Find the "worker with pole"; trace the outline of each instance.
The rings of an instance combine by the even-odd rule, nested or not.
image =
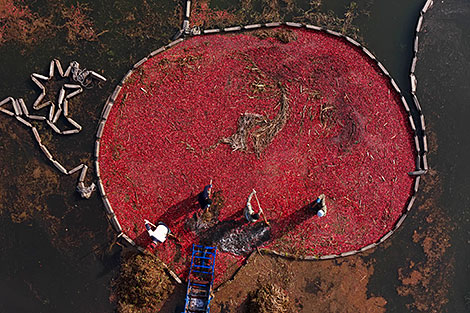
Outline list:
[[[198,200],[202,209],[205,213],[208,210],[212,203],[211,195],[212,189],[212,180],[211,178],[209,185],[206,185],[203,190],[199,195]]]
[[[152,250],[153,249],[160,243],[162,243],[166,241],[167,237],[171,235],[170,229],[162,222],[160,222],[156,225],[145,219],[144,220],[145,227],[152,241],[151,246]]]
[[[320,194],[314,202],[312,208],[315,213],[316,211],[317,216],[322,217],[323,217],[326,215],[327,211],[327,207],[325,201],[325,194]]]
[[[266,218],[262,209],[260,205],[260,203],[256,194],[256,190],[253,189],[248,198],[247,201],[244,211],[244,215],[248,222],[253,223],[257,222],[262,214],[264,221],[268,226],[270,225]],[[258,213],[255,212],[251,204],[251,200],[254,195],[257,202],[259,208]]]

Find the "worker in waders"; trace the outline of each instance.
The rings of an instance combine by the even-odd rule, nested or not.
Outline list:
[[[160,222],[156,225],[152,224],[152,223],[145,219],[144,218],[145,227],[152,241],[150,245],[153,250],[159,243],[161,243],[165,242],[167,238],[170,234],[170,229],[162,222]]]
[[[253,223],[257,222],[262,214],[264,213],[262,209],[258,204],[259,208],[259,212],[257,214],[254,210],[251,204],[252,197],[256,195],[256,191],[253,189],[248,198],[247,201],[244,211],[244,215],[248,222]],[[265,220],[268,225],[270,224]]]
[[[322,217],[326,215],[327,211],[327,207],[325,201],[325,195],[323,194],[321,194],[315,201],[312,208],[315,212],[316,211],[317,216]]]
[[[198,199],[200,205],[203,210],[206,211],[208,210],[212,203],[212,199],[210,198],[212,189],[212,180],[211,180],[209,185],[206,185],[201,193],[199,194]]]

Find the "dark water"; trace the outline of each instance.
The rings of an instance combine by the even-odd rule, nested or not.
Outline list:
[[[452,238],[451,252],[455,258],[455,276],[451,281],[451,286],[447,308],[448,312],[470,312],[470,263],[469,259],[470,237],[470,208],[468,204],[470,196],[470,122],[470,108],[469,104],[470,94],[470,2],[462,0],[437,1],[424,24],[426,32],[421,45],[423,50],[417,71],[420,78],[418,92],[422,100],[426,105],[425,110],[431,130],[436,133],[438,148],[431,165],[439,174],[442,180],[443,192],[440,202],[443,209],[450,217],[455,226]]]
[[[1,113],[0,121],[0,312],[113,312],[113,306],[109,301],[112,278],[116,275],[119,265],[119,248],[113,244],[115,235],[108,224],[101,200],[95,195],[89,200],[81,200],[74,191],[77,176],[65,177],[56,172],[39,150],[30,132],[15,120]],[[60,137],[47,130],[41,131],[42,139],[55,156],[68,170],[83,161],[92,168],[92,154],[97,123],[102,106],[116,84],[133,64],[155,48],[167,43],[179,23],[179,17],[172,18],[176,5],[174,1],[158,1],[145,7],[143,1],[88,1],[90,19],[95,20],[96,33],[104,32],[97,40],[89,42],[81,40],[67,43],[65,30],[49,27],[50,39],[40,39],[37,44],[30,45],[15,41],[0,46],[0,99],[9,96],[25,98],[27,104],[31,104],[38,92],[28,77],[33,72],[47,74],[49,62],[54,58],[59,58],[64,68],[73,60],[77,60],[83,67],[104,73],[109,81],[100,87],[88,90],[71,101],[70,110],[72,117],[84,127],[83,133],[70,137]],[[60,5],[69,7],[77,1],[29,1],[35,9],[44,11],[46,16],[54,12],[53,23],[61,25],[60,13],[53,6]],[[88,182],[92,180],[93,170],[87,177]],[[144,26],[138,23],[143,20],[148,23]]]
[[[420,35],[420,49],[416,73],[418,80],[418,94],[427,123],[427,133],[431,143],[429,159],[430,175],[438,179],[438,188],[431,188],[431,193],[423,192],[429,185],[429,178],[423,183],[413,212],[396,235],[391,238],[391,247],[383,247],[371,256],[377,260],[374,275],[369,286],[370,291],[387,299],[387,312],[397,312],[418,311],[415,306],[405,306],[413,302],[413,295],[405,297],[397,297],[396,287],[400,285],[396,275],[398,267],[406,268],[410,265],[410,261],[427,263],[432,276],[430,286],[413,289],[428,303],[421,311],[426,312],[470,312],[469,255],[470,210],[467,204],[470,185],[468,180],[470,152],[469,123],[470,75],[468,61],[470,57],[470,2],[463,0],[437,1],[425,17],[422,31]],[[402,90],[409,90],[407,73],[400,70],[404,63],[410,61],[411,49],[408,33],[413,33],[409,26],[414,27],[412,13],[408,16],[396,17],[398,24],[389,26],[399,29],[400,38],[392,38],[388,44],[383,44],[375,50],[378,55],[383,54],[390,72],[400,83]],[[411,240],[415,231],[432,233],[441,232],[425,228],[444,228],[443,233],[450,235],[450,246],[443,255],[436,257],[426,257],[423,253],[423,247]],[[425,222],[426,217],[438,215],[428,213],[436,209],[444,212],[445,223]],[[433,301],[440,301],[439,291],[445,295],[444,301],[448,301],[447,305],[431,305]],[[432,246],[448,238],[443,235],[432,238]],[[402,58],[396,58],[391,54],[392,42],[395,42],[395,53],[401,53]],[[439,272],[443,273],[450,268],[451,277],[442,277]],[[384,27],[384,33],[388,32],[389,27]],[[434,299],[426,294],[437,295]],[[419,9],[420,5],[415,4],[414,9]],[[431,203],[425,201],[431,198]],[[418,212],[416,207],[422,207]]]
[[[114,235],[107,223],[100,200],[95,196],[87,201],[79,199],[74,193],[75,177],[62,177],[52,169],[35,144],[29,132],[13,119],[0,114],[0,241],[0,312],[111,312],[113,308],[109,301],[111,280],[116,274],[118,268],[119,248],[112,245]],[[154,49],[166,43],[176,29],[180,18],[174,13],[179,3],[167,0],[151,2],[148,8],[140,1],[88,1],[97,32],[104,32],[97,41],[68,43],[61,32],[33,47],[11,42],[0,47],[0,100],[7,96],[24,97],[30,102],[34,99],[29,74],[34,71],[44,74],[51,59],[56,56],[65,64],[76,59],[85,67],[104,72],[109,82],[79,97],[73,116],[84,126],[84,132],[70,139],[51,137],[50,144],[60,161],[70,168],[80,160],[92,165],[93,138],[100,110],[107,96],[131,65]],[[451,253],[455,255],[455,270],[447,312],[465,312],[465,296],[469,296],[468,242],[470,212],[466,204],[470,193],[468,179],[469,170],[468,127],[469,73],[468,69],[470,16],[467,0],[447,0],[430,11],[423,56],[418,65],[419,93],[428,124],[437,137],[439,145],[430,165],[440,173],[443,195],[437,200],[442,203],[456,227],[452,235]],[[410,91],[408,72],[411,63],[415,24],[424,1],[378,1],[357,1],[369,15],[362,14],[356,22],[366,46],[381,60],[406,94]],[[407,266],[409,258],[416,260],[424,258],[421,247],[411,241],[413,230],[429,226],[421,221],[419,212],[413,212],[396,235],[390,239],[391,246],[379,248],[371,257],[376,260],[375,273],[369,286],[369,293],[387,298],[388,312],[405,312],[411,310],[405,306],[412,302],[412,298],[398,296],[396,290],[400,283],[397,276],[398,268]],[[349,1],[326,1],[324,7],[342,16]],[[216,1],[219,8],[236,8],[238,4],[233,1]],[[308,1],[298,1],[297,5],[306,9]],[[38,1],[34,4],[40,7],[49,1]],[[426,196],[421,193],[419,201],[423,202]],[[75,1],[64,1],[68,6]],[[42,174],[35,177],[34,170]]]

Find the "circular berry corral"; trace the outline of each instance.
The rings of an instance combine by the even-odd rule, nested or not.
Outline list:
[[[99,159],[104,189],[124,232],[142,246],[148,245],[149,239],[144,227],[144,219],[168,224],[175,237],[156,247],[156,253],[179,274],[183,274],[190,263],[191,245],[201,243],[219,246],[218,269],[220,273],[239,264],[255,246],[298,255],[328,255],[355,250],[375,242],[391,229],[403,213],[406,202],[411,193],[413,181],[406,173],[415,170],[413,136],[398,94],[373,60],[358,48],[343,39],[320,32],[282,27],[235,34],[192,37],[151,58],[136,69],[125,81],[107,120],[101,141]],[[271,227],[266,228],[262,217],[256,224],[247,224],[242,213],[252,188],[257,191],[257,198]],[[212,211],[203,214],[196,197],[212,178],[214,203]],[[326,195],[327,215],[318,217],[311,205],[321,193]],[[253,198],[252,205],[257,210],[258,202]]]

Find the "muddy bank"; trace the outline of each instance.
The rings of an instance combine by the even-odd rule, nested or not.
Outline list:
[[[290,299],[295,303],[296,311],[301,312],[385,312],[385,306],[387,302],[384,298],[368,294],[367,286],[371,275],[374,271],[374,265],[372,261],[366,262],[360,257],[345,258],[335,261],[325,261],[313,262],[291,261],[280,258],[266,256],[254,253],[248,261],[246,266],[236,275],[234,280],[223,285],[216,291],[212,311],[217,312],[247,312],[248,295],[264,284],[274,282],[286,291]]]

